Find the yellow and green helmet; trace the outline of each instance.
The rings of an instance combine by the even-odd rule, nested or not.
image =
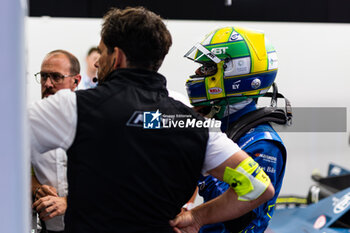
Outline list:
[[[264,33],[260,31],[239,27],[223,27],[215,30],[206,36],[202,42],[194,45],[184,56],[202,65],[196,70],[195,75],[190,76],[186,83],[186,87],[191,104],[195,106],[204,105],[225,105],[242,101],[248,98],[257,98],[264,95],[272,85],[275,79],[278,68],[278,61],[276,52],[274,48],[265,37]]]

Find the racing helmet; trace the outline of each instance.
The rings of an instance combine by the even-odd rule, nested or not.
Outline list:
[[[189,98],[192,105],[197,106],[205,105],[208,106],[224,106],[242,101],[249,98],[257,98],[264,95],[273,84],[278,70],[278,61],[275,49],[265,37],[264,32],[240,27],[226,27],[217,29],[205,36],[204,40],[200,43],[195,44],[184,56],[202,65],[196,71],[195,75],[190,76],[186,83],[186,87]]]

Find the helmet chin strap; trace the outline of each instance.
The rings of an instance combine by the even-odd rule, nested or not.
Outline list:
[[[217,119],[221,119],[242,109],[253,101],[252,97],[244,100],[237,100],[237,102],[235,102],[235,100],[231,98],[231,99],[226,98],[225,100],[218,103],[220,105],[212,105],[211,110],[205,117],[210,117],[210,118],[214,117]]]
[[[206,115],[204,116],[208,118],[213,118],[215,117],[217,113],[219,113],[222,107],[223,106],[215,105],[213,107],[212,105],[210,112]]]

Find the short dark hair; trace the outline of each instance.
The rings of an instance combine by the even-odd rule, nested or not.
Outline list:
[[[62,53],[60,54],[64,54],[69,60],[70,64],[70,74],[72,75],[76,75],[80,73],[80,64],[77,58],[71,53],[65,50],[59,49],[58,50],[54,50],[48,53],[47,56]]]
[[[91,47],[88,51],[87,56],[91,55],[93,52],[99,52],[98,48],[96,47]]]
[[[161,17],[143,7],[129,7],[124,10],[113,8],[105,14],[101,32],[101,39],[106,46],[109,53],[113,53],[114,47],[120,48],[125,54],[127,58],[128,65],[152,70],[157,71],[161,65],[166,54],[167,54],[172,43],[172,39],[170,33],[163,22]]]

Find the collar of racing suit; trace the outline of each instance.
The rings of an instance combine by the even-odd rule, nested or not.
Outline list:
[[[234,122],[236,121],[242,116],[252,111],[256,110],[256,104],[254,100],[238,110],[234,111],[230,111],[230,113],[229,115],[222,118],[221,121],[222,122],[221,127],[222,132],[225,132],[229,125]],[[234,105],[236,105],[235,103]]]

